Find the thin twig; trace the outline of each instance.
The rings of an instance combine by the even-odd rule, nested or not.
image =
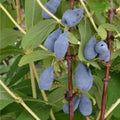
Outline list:
[[[100,118],[101,111],[100,110],[97,116],[96,120],[99,120]]]
[[[115,38],[120,37],[120,33],[116,35],[115,34]]]
[[[6,14],[10,19],[16,26],[16,28],[17,26],[19,30],[24,34],[26,34],[26,33],[17,23],[9,13],[4,6],[0,3],[0,7]]]
[[[101,113],[100,120],[104,120],[105,109],[106,103],[106,99],[107,89],[108,83],[110,79],[109,75],[110,71],[110,69],[111,59],[108,60],[110,61],[108,61],[106,67],[107,65],[106,69],[105,78],[103,80],[104,84],[103,89],[102,101],[101,106]],[[113,7],[113,0],[110,0],[111,9],[110,9],[108,13],[109,15],[109,23],[112,24],[113,22],[113,17],[115,13],[112,7]],[[112,38],[112,32],[110,31],[108,31],[107,41],[109,50],[111,54],[111,44],[112,42],[111,36]],[[111,56],[110,54],[110,59],[111,57]]]
[[[69,58],[71,55],[71,50],[70,45],[67,50],[67,54],[68,58],[67,56],[68,60],[67,58],[68,70],[68,87],[69,91],[68,92],[69,98],[73,98],[72,97],[73,95],[72,92],[73,87],[72,84],[72,59],[69,59]],[[73,106],[73,100],[71,99],[69,101],[69,119],[72,120],[74,119],[74,115]],[[73,9],[74,9],[74,2],[76,1],[72,0],[71,0],[71,4],[70,8]],[[71,31],[71,29],[73,28],[69,28],[70,33]]]
[[[12,0],[12,4],[14,9],[16,8],[15,1],[16,0]]]
[[[48,51],[48,49],[44,47],[44,46],[40,44],[39,47],[46,51]]]
[[[35,66],[34,63],[31,63],[32,67],[33,70],[36,78],[39,83],[39,77]],[[44,100],[47,101],[48,101],[48,99],[46,95],[44,90],[41,90],[41,94],[42,94]],[[52,120],[56,120],[52,110],[51,108],[50,115]]]
[[[104,120],[105,109],[106,103],[106,96],[107,90],[108,82],[104,82],[103,91],[102,99],[101,106],[101,113],[100,120]]]
[[[20,0],[16,0],[16,4],[17,8],[16,6],[17,14],[17,20],[19,24],[22,22],[21,13]]]
[[[31,84],[32,88],[33,98],[37,98],[36,87],[34,76],[34,75],[31,63],[29,64],[30,70],[31,80]]]
[[[5,60],[3,60],[2,62],[6,67],[7,65],[7,64]]]
[[[36,0],[37,2],[43,10],[47,13],[60,24],[63,26],[64,26],[61,21],[60,19],[59,19],[55,16],[48,10],[47,10],[41,2],[40,0]]]
[[[14,94],[4,83],[0,80],[0,83],[2,86],[11,96],[12,97],[16,100],[18,101],[16,102],[18,102],[31,114],[36,120],[40,120],[40,118],[28,107],[22,99],[22,98],[19,97]]]
[[[98,30],[96,25],[93,19],[91,14],[88,10],[84,2],[82,1],[84,0],[80,0],[80,2],[84,8],[91,22],[93,26],[97,33]]]
[[[87,119],[85,120],[90,120],[88,116],[84,117]]]
[[[110,113],[120,104],[120,97],[111,107],[106,113],[105,116],[106,119]]]
[[[72,96],[72,62],[69,58],[67,61],[68,65],[68,82],[69,94],[70,99]],[[72,99],[70,100],[69,101],[69,116],[70,120],[73,120],[74,118],[73,105]],[[67,51],[67,55],[70,56],[71,54],[70,46],[69,46]]]

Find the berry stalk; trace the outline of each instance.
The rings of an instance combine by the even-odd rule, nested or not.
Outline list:
[[[108,83],[110,79],[109,75],[110,71],[110,66],[111,60],[109,60],[106,65],[106,69],[105,78],[103,80],[104,84],[103,89],[102,101],[101,106],[101,115],[100,120],[104,120],[105,110],[106,103],[106,99],[107,89]],[[106,38],[108,45],[108,47],[111,54],[111,43],[113,38],[112,37],[112,33],[110,30],[108,33],[107,40]],[[109,18],[109,23],[112,24],[113,22],[113,17],[115,13],[114,9],[112,7],[108,12]],[[110,2],[111,8],[113,5],[113,0],[110,0]]]
[[[72,97],[72,59],[71,59],[67,59],[68,67],[68,84],[69,94],[68,92],[69,98],[73,98]],[[70,120],[74,120],[74,115],[73,108],[73,104],[72,99],[70,99],[69,102],[69,116]],[[70,45],[67,50],[67,54],[68,58],[69,58],[70,55],[71,57],[71,52]],[[71,9],[75,8],[74,7],[74,0],[71,0]],[[71,32],[71,28],[69,28],[70,33]]]

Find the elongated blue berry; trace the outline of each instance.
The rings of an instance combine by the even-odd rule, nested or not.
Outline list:
[[[62,32],[62,31],[59,27],[58,29],[54,31],[54,32],[49,35],[44,43],[44,45],[49,51],[53,52],[54,50],[54,44],[55,42],[58,38]]]
[[[62,0],[51,0],[45,4],[45,8],[47,8],[51,13],[55,14],[59,5],[61,1]],[[43,10],[42,9],[42,14],[43,18],[47,18],[47,19],[51,18],[51,16]]]
[[[94,59],[97,55],[96,50],[95,52],[96,39],[97,38],[91,38],[88,42],[85,47],[84,54],[85,58],[88,60]]]
[[[51,66],[47,68],[46,68],[40,76],[39,83],[39,88],[43,90],[48,90],[51,86],[53,82],[54,78],[54,68],[55,67]]]
[[[105,61],[103,62],[108,62],[110,58],[110,52],[107,45],[104,41],[101,40],[101,41],[96,44],[95,49],[98,54],[98,57],[102,59],[101,60]]]
[[[62,18],[62,22],[65,26],[70,27],[72,27],[79,23],[83,16],[84,10],[85,9],[79,8],[73,10],[71,9],[67,10],[63,15]]]
[[[65,55],[67,51],[67,49],[69,45],[67,37],[67,33],[69,32],[65,31],[64,33],[60,35],[58,39],[55,41],[54,50],[56,57],[56,58],[60,59],[65,56]]]
[[[85,65],[83,63],[79,63],[76,69],[75,78],[76,85],[78,88],[78,89],[86,91],[89,91],[92,86],[93,82],[93,78],[91,74],[91,70]]]
[[[73,111],[75,111],[77,109],[80,102],[80,98],[79,97],[75,97],[73,100]],[[63,105],[63,109],[64,113],[68,114],[69,112],[69,105],[70,104],[66,103]]]
[[[79,111],[80,111],[82,115],[87,116],[89,116],[92,112],[92,104],[90,100],[88,99],[90,98],[88,98],[82,94],[80,98],[81,98],[81,100],[79,106]]]

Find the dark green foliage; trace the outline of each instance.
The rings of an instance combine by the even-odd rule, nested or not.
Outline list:
[[[52,18],[47,14],[51,19],[44,19],[42,15],[43,10],[39,5],[36,0],[19,0],[23,2],[22,3],[23,9],[21,9],[21,14],[22,20],[19,24],[24,30],[27,34],[23,34],[13,23],[2,9],[0,9],[0,78],[11,91],[17,96],[21,97],[28,107],[42,120],[51,120],[50,115],[51,107],[57,120],[69,120],[69,115],[64,113],[62,109],[64,101],[65,94],[68,89],[68,67],[66,58],[70,58],[70,56],[66,57],[67,48],[70,44],[71,53],[76,59],[72,60],[72,71],[73,93],[77,92],[76,96],[80,96],[82,92],[88,97],[81,100],[83,94],[80,98],[80,102],[76,102],[76,97],[73,99],[74,105],[74,120],[85,120],[85,116],[88,115],[91,120],[96,120],[101,107],[101,103],[103,88],[103,83],[102,81],[105,76],[106,64],[104,62],[108,61],[110,55],[108,50],[107,43],[106,39],[108,31],[112,31],[112,35],[116,38],[112,41],[111,55],[110,78],[111,78],[108,84],[107,96],[106,109],[106,113],[112,105],[120,98],[120,94],[119,90],[120,86],[119,74],[120,70],[120,37],[115,37],[120,31],[120,15],[116,13],[113,19],[113,24],[109,24],[109,17],[107,13],[110,8],[109,1],[101,0],[91,0],[83,1],[85,4],[94,22],[97,27],[97,30],[94,29],[93,25],[90,20],[88,15],[79,0],[75,0],[74,10],[70,10],[70,0],[38,0],[44,5],[52,2],[52,4],[49,4],[47,9],[55,15],[64,25],[62,25]],[[24,109],[24,107],[19,104],[17,100],[13,99],[4,88],[0,84],[0,120],[35,120],[28,111]],[[47,77],[51,81],[46,84],[45,80],[43,86],[48,84],[49,88],[45,92],[48,98],[48,102],[45,102],[39,88],[38,83],[35,76],[36,72],[33,70],[34,77],[35,81],[35,85],[37,96],[36,98],[33,98],[32,84],[31,79],[31,74],[29,64],[35,63],[37,73],[41,76],[44,70],[44,68],[48,68],[50,66],[54,67],[54,83],[53,80],[53,69],[50,70],[48,77],[46,75],[42,78]],[[0,2],[7,10],[17,23],[18,22],[17,7],[13,7],[13,0],[0,0]],[[106,119],[111,120],[120,120],[120,105],[118,105]],[[61,29],[58,34],[54,34],[56,40],[55,43],[49,39],[51,43],[53,43],[50,47],[44,46],[48,38],[55,32],[58,28]],[[114,0],[113,5],[114,9],[118,9],[120,5],[120,0]],[[92,51],[97,40],[96,50],[98,57],[102,59],[100,61]],[[102,38],[105,48],[101,48],[98,44],[102,44],[99,42]],[[80,68],[78,62],[82,63],[82,68]],[[92,100],[97,103],[91,105]],[[75,11],[79,10],[79,16]],[[81,103],[78,110],[78,103]],[[68,27],[72,27],[70,32]],[[96,40],[91,40],[94,36]],[[68,112],[68,102],[67,105],[67,114]],[[45,47],[49,49],[47,51]],[[54,45],[56,42],[56,47]],[[16,28],[16,32],[14,28]],[[63,37],[59,36],[63,35]]]

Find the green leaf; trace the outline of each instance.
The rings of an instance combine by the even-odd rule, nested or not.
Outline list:
[[[117,57],[116,57],[112,63],[111,67],[112,66],[111,70],[112,68],[114,71],[118,71],[119,73],[120,69],[120,56],[119,56]],[[120,55],[120,50],[118,51],[119,53]]]
[[[1,31],[2,30],[6,28],[13,28],[14,26],[14,24],[12,22],[4,12],[1,8],[0,11],[0,33]],[[10,14],[15,20],[16,18],[16,11],[17,10],[13,9],[12,8],[8,3],[7,1],[1,4],[7,9],[7,12],[8,10]]]
[[[4,29],[6,30],[2,30],[0,33],[0,45],[1,43],[0,48],[1,49],[6,47],[10,44],[14,44],[15,42],[16,40],[17,42],[17,38],[21,37],[23,35],[18,31],[16,31],[12,29]]]
[[[69,42],[73,44],[78,44],[79,42],[72,33],[68,32],[68,33],[67,37]]]
[[[43,19],[41,14],[42,10],[41,8],[36,1],[37,0],[25,0],[25,18],[27,29],[29,29],[35,25],[41,20]],[[41,0],[41,1],[43,4],[47,2],[47,0]]]
[[[1,115],[1,120],[15,120],[16,118],[16,114],[13,112],[9,112],[11,113],[7,113],[4,115],[5,114]]]
[[[101,103],[102,95],[103,85],[102,81],[98,76],[94,75],[93,77],[94,77],[93,85],[90,91],[90,94],[93,94],[95,96],[98,107],[101,108]],[[96,91],[96,92],[95,93],[95,91]]]
[[[98,63],[93,61],[88,61],[89,64],[96,68],[100,70],[101,69]]]
[[[3,118],[6,118],[9,113],[13,113],[15,114],[11,117],[9,114],[8,119],[2,119],[5,120],[16,120],[18,116],[19,116],[21,112],[23,112],[24,109],[22,105],[17,103],[18,102],[15,102],[8,105],[8,106],[4,108],[2,112],[3,114]],[[11,119],[13,118],[14,115],[15,117],[15,119]],[[10,118],[9,119],[9,117],[10,117]]]
[[[79,25],[78,28],[79,26],[79,31],[81,39],[81,43],[79,47],[78,56],[81,61],[86,61],[86,59],[84,57],[84,49],[87,42],[91,37],[92,39],[92,35],[93,36],[95,32],[89,20],[87,19],[83,20],[82,20]]]
[[[26,66],[18,67],[14,73],[11,78],[7,79],[7,83],[9,80],[9,85],[13,85],[17,83],[18,82],[20,82],[23,77],[24,79],[25,73],[26,75],[29,71],[29,66],[28,65],[24,65]]]
[[[0,99],[0,110],[4,109],[6,106],[16,101],[14,100],[2,99]]]
[[[10,56],[20,54],[24,54],[23,50],[20,49],[16,47],[10,46],[7,47],[2,49],[0,49],[0,60],[2,60],[6,58],[8,56]]]
[[[63,93],[64,89],[65,88],[59,88],[50,93],[48,97],[49,101],[50,102],[56,105],[56,107],[53,107],[54,111],[56,112],[61,110],[63,105],[62,101],[64,98],[64,91]],[[58,95],[58,93],[59,93],[59,94]]]
[[[4,0],[0,0],[0,3],[4,2]]]
[[[0,110],[1,110],[11,103],[15,101],[5,90],[0,84]]]
[[[9,66],[1,65],[0,66],[0,74],[8,72],[9,68]]]
[[[104,0],[88,0],[89,5],[93,11],[98,12],[104,12],[105,9],[109,8],[109,2]]]
[[[5,80],[5,83],[7,81],[8,84],[10,82],[9,79],[11,79],[15,74],[14,73],[16,73],[17,70],[18,68],[18,63],[19,63],[21,56],[17,56],[16,58],[14,58],[15,59],[14,61],[10,67],[9,71],[7,72],[7,75]],[[8,81],[7,81],[8,80]]]
[[[102,24],[100,25],[105,29],[109,31],[117,31],[115,32],[119,33],[117,27],[115,25],[107,23]]]
[[[60,111],[55,114],[56,120],[64,120],[62,119],[66,120],[69,120],[69,114],[66,114],[62,111],[64,110]],[[74,113],[74,120],[85,120],[85,118],[80,112],[78,108]],[[91,120],[93,120],[92,118]]]
[[[106,19],[104,14],[102,13],[95,13],[93,16],[93,18],[95,22],[98,26],[104,23],[106,23]]]
[[[100,36],[102,40],[105,40],[107,36],[107,31],[101,26],[98,27],[98,31],[97,31],[99,36]]]
[[[35,61],[44,59],[51,56],[54,56],[54,53],[47,51],[39,50],[37,50],[30,53],[31,54],[24,55],[21,59],[19,63],[19,66],[23,66],[24,65]]]
[[[47,105],[39,103],[32,105],[28,105],[37,116],[42,120],[48,120],[50,112],[50,107]],[[22,119],[29,120],[34,120],[34,119],[30,113],[28,111],[24,110],[19,116],[17,119],[18,120],[24,120]]]
[[[117,39],[115,40],[116,44],[116,48],[119,49],[120,49],[120,40]]]
[[[119,82],[120,74],[118,73],[113,73],[112,71],[111,75],[111,79],[108,85],[107,94],[107,106],[112,107],[110,106],[116,102],[119,97],[120,99],[120,94],[119,90],[120,86],[120,80]],[[115,117],[120,118],[120,110],[119,112],[120,108],[120,103],[114,110],[113,112],[112,112]]]
[[[40,22],[30,29],[24,37],[22,41],[22,46],[25,50],[29,49],[32,49],[38,47],[46,38],[55,28],[57,24],[57,22],[51,19],[47,20],[41,21]]]

